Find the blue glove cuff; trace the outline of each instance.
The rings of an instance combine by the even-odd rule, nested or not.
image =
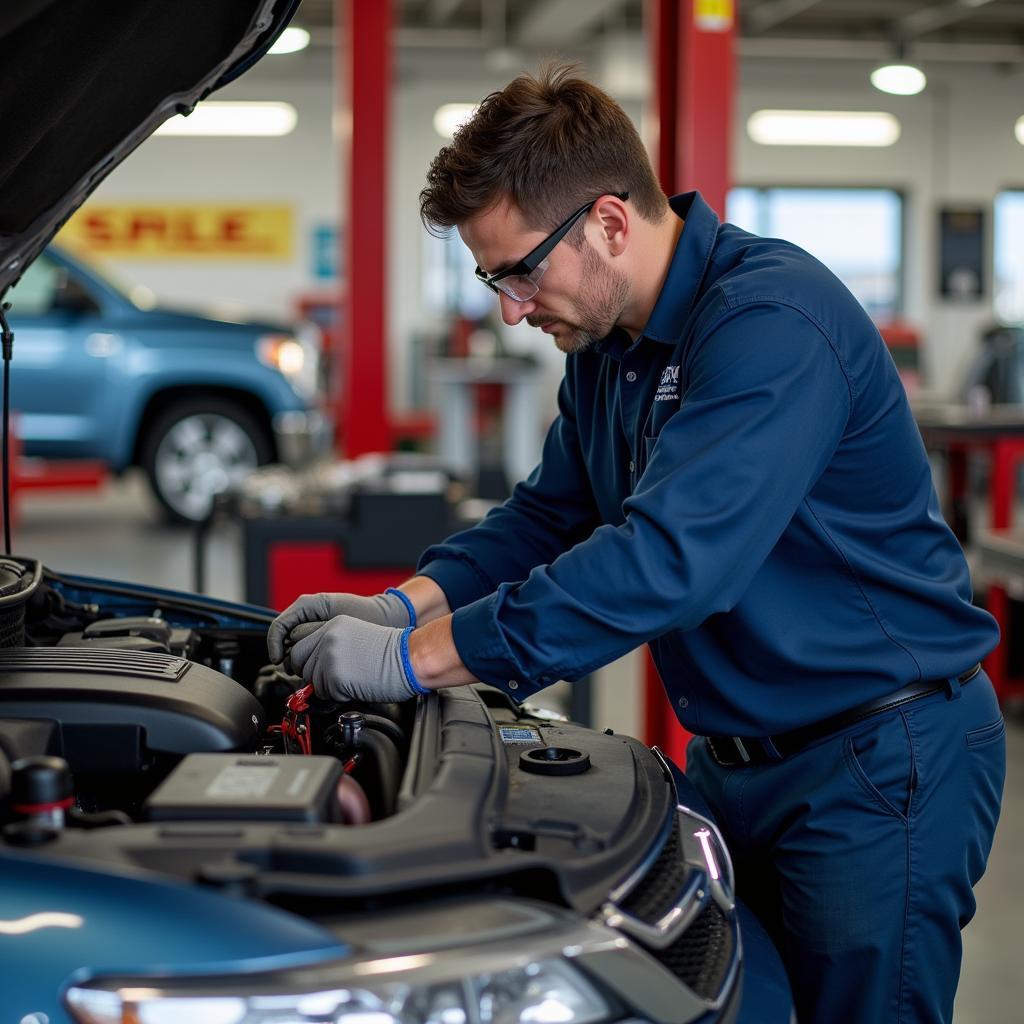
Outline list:
[[[387,588],[384,594],[394,595],[398,597],[404,604],[409,614],[411,627],[416,627],[417,623],[417,618],[415,608],[408,596],[403,592],[395,588]]]
[[[429,695],[432,691],[422,686],[418,681],[413,670],[409,654],[408,643],[409,636],[414,628],[410,626],[403,630],[400,639],[400,654],[404,672],[408,683],[414,693],[422,695]]]

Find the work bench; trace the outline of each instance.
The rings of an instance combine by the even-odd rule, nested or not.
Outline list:
[[[915,406],[914,414],[927,450],[945,461],[944,513],[961,543],[978,553],[978,567],[989,580],[985,605],[999,625],[1002,640],[983,664],[1002,703],[1024,695],[1024,679],[1011,675],[1009,654],[1015,639],[1011,634],[1010,591],[1024,588],[1024,534],[1014,530],[1014,512],[1017,493],[1017,471],[1024,458],[1024,409],[1019,406],[996,406],[983,410],[974,410],[962,405]],[[989,521],[984,528],[972,529],[969,519],[968,462],[974,456],[986,457],[989,464],[988,487]]]

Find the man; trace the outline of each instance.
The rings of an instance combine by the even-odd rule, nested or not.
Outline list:
[[[324,594],[301,598],[274,623],[269,643],[277,660],[287,631],[301,621],[331,620],[292,648],[292,663],[323,695],[388,700],[480,679],[520,699],[560,678],[576,679],[648,641],[680,722],[697,736],[688,751],[688,772],[713,809],[734,853],[741,892],[767,924],[785,959],[802,1022],[949,1021],[960,964],[960,929],[974,914],[972,887],[984,869],[997,819],[1004,771],[1003,719],[979,662],[998,642],[993,619],[973,605],[963,553],[941,518],[924,451],[893,364],[868,316],[828,270],[797,247],[722,225],[698,194],[664,197],[633,125],[610,98],[563,67],[492,93],[430,168],[420,207],[428,227],[458,229],[510,325],[523,319],[547,333],[567,356],[558,418],[548,433],[541,463],[506,503],[478,525],[425,552],[416,577],[376,598]]]

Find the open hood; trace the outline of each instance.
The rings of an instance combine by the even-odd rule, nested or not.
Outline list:
[[[266,52],[291,18],[300,0],[80,0],[5,0],[0,8],[0,62],[3,83],[0,89],[0,298],[103,179],[141,142],[172,115],[190,112],[197,102],[244,71]]]

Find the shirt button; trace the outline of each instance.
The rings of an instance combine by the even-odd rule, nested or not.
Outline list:
[[[508,681],[507,685],[508,685],[509,689],[514,690],[518,689],[518,682],[514,679]]]
[[[628,468],[629,472],[632,473],[635,471],[635,462],[632,460],[629,461]]]
[[[680,697],[677,702],[677,706],[681,709],[687,708],[689,704],[688,698],[684,697]]]
[[[637,373],[634,371],[629,371],[626,375],[626,380],[631,383],[637,381]]]

